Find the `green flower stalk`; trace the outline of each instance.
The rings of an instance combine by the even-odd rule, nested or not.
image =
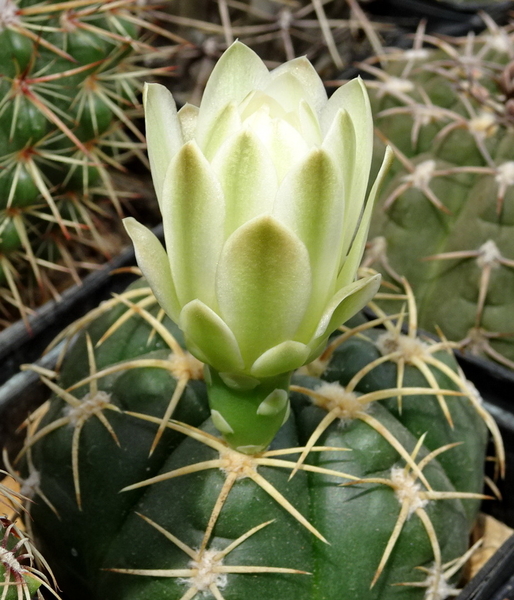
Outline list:
[[[378,275],[355,280],[365,244],[374,198],[391,156],[388,150],[381,170],[366,202],[373,141],[373,124],[367,92],[359,78],[349,82],[328,98],[321,80],[307,58],[294,59],[270,72],[259,57],[243,44],[236,42],[221,57],[208,82],[199,108],[187,104],[177,112],[172,95],[161,85],[149,84],[145,91],[146,136],[153,179],[164,222],[166,252],[152,233],[132,218],[124,220],[135,247],[138,263],[165,312],[182,328],[189,351],[206,365],[212,419],[229,444],[243,453],[254,453],[265,449],[289,414],[288,390],[291,372],[320,355],[330,333],[369,302],[381,283]]]

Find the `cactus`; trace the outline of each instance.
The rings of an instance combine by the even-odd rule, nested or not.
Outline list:
[[[14,600],[34,598],[43,599],[40,589],[46,588],[54,597],[59,598],[54,589],[55,580],[50,581],[39,567],[49,571],[48,566],[41,555],[35,548],[31,540],[19,527],[16,521],[23,509],[23,503],[25,499],[22,494],[0,483],[0,507],[6,508],[13,513],[13,517],[0,516],[0,597],[4,600]],[[0,478],[8,474],[4,471],[0,471]]]
[[[125,192],[116,189],[111,170],[123,170],[122,163],[131,156],[140,155],[144,138],[134,123],[139,107],[140,78],[153,70],[137,64],[152,49],[144,40],[143,31],[156,27],[144,19],[143,7],[131,2],[68,1],[61,3],[3,0],[0,4],[0,304],[7,317],[12,318],[13,306],[25,317],[38,288],[40,301],[59,295],[55,287],[62,284],[52,273],[77,284],[82,269],[90,267],[94,256],[105,258],[109,252],[105,221],[117,225]]]
[[[381,69],[371,61],[362,66],[375,77],[367,83],[372,92],[376,124],[381,136],[396,147],[397,158],[375,213],[365,264],[377,267],[393,282],[404,276],[410,281],[417,299],[421,327],[433,332],[440,331],[464,350],[514,368],[514,314],[511,307],[514,290],[514,239],[512,235],[514,167],[512,113],[512,61],[514,45],[510,26],[499,27],[484,15],[488,28],[483,33],[460,39],[438,39],[418,31],[413,48],[405,51],[390,49],[380,57],[384,65]]]
[[[19,481],[32,481],[29,523],[64,592],[72,599],[233,600],[402,599],[442,599],[454,589],[458,573],[467,556],[468,535],[481,497],[487,424],[497,442],[499,466],[503,462],[497,428],[460,372],[445,343],[417,338],[415,303],[407,286],[405,298],[409,311],[407,334],[401,332],[405,311],[391,318],[380,312],[372,322],[360,316],[332,337],[325,353],[294,376],[291,391],[292,412],[268,450],[252,455],[240,454],[220,438],[211,419],[201,364],[184,349],[182,334],[163,313],[145,282],[141,280],[67,329],[60,338],[72,342],[57,372],[33,366],[53,395],[29,420],[25,445],[12,469]]]

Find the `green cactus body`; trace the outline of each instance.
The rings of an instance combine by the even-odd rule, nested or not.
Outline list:
[[[122,163],[137,153],[145,140],[132,121],[139,107],[138,96],[141,76],[153,70],[139,67],[137,62],[149,47],[138,40],[146,23],[140,15],[142,9],[132,3],[67,2],[56,4],[23,0],[5,0],[0,7],[0,255],[3,269],[0,278],[1,294],[7,306],[15,305],[24,317],[25,290],[35,284],[42,287],[49,272],[55,271],[71,273],[77,281],[76,273],[81,267],[81,252],[76,251],[74,263],[65,247],[73,237],[74,244],[88,250],[90,258],[95,255],[105,257],[109,251],[98,230],[102,230],[101,220],[112,220],[114,210],[120,213],[120,194],[112,181],[111,170],[123,170]],[[48,290],[42,299],[48,299],[52,294]],[[70,199],[77,199],[72,210]]]
[[[398,376],[399,354],[379,337],[396,331],[397,325],[386,319],[387,331],[363,324],[342,339],[335,339],[321,359],[293,377],[290,416],[268,449],[250,456],[231,449],[219,436],[211,419],[200,364],[181,349],[179,332],[162,314],[144,284],[139,283],[68,330],[69,336],[81,332],[55,378],[43,373],[43,381],[55,392],[51,400],[33,416],[22,458],[24,478],[37,480],[30,509],[33,531],[64,592],[75,600],[190,600],[204,598],[231,600],[358,600],[421,599],[430,591],[442,599],[458,568],[447,565],[465,553],[482,486],[486,429],[479,405],[458,374],[453,358],[438,346],[422,345],[428,377],[416,361],[402,365],[403,381]]]
[[[378,79],[370,83],[378,130],[396,147],[398,156],[375,212],[367,263],[378,268],[392,281],[404,275],[413,287],[418,305],[420,326],[435,333],[438,326],[449,339],[462,343],[463,349],[514,367],[514,315],[511,301],[514,291],[513,199],[514,167],[510,60],[514,49],[511,34],[490,22],[487,31],[473,38],[440,41],[431,37],[425,38],[437,48],[422,48],[420,36],[414,49],[390,54],[383,70],[367,67]]]

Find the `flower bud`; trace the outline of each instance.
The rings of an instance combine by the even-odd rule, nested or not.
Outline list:
[[[379,287],[379,274],[355,280],[365,244],[375,195],[392,153],[387,151],[383,166],[366,202],[373,143],[373,124],[367,91],[359,78],[348,82],[328,98],[319,76],[306,58],[296,58],[270,72],[256,54],[242,43],[236,42],[223,54],[210,76],[199,108],[187,105],[177,112],[173,98],[163,85],[147,84],[144,96],[148,150],[154,184],[163,218],[166,252],[150,231],[130,217],[124,222],[134,244],[139,265],[163,308],[183,331],[189,351],[209,366],[213,383],[209,386],[213,420],[230,444],[251,453],[267,446],[282,423],[288,410],[287,390],[290,373],[320,355],[330,334],[369,301]]]

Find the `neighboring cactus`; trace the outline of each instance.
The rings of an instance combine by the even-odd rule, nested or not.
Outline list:
[[[43,572],[36,567],[42,567],[49,572],[48,566],[29,538],[10,518],[0,515],[0,599],[5,600],[16,600],[34,598],[36,593],[38,599],[42,600],[40,588],[47,588],[56,598],[60,598],[54,591],[50,582]],[[14,518],[18,517],[23,508],[24,497],[19,493],[0,483],[0,506],[6,508],[14,514]],[[7,474],[3,471],[0,471],[0,478]]]
[[[383,188],[382,197],[375,211],[365,264],[376,266],[393,282],[404,275],[412,285],[418,305],[421,327],[434,332],[438,330],[466,351],[493,359],[514,369],[514,312],[511,307],[514,294],[514,148],[512,61],[514,57],[514,41],[510,27],[498,27],[484,15],[489,29],[479,35],[458,39],[438,39],[418,32],[413,49],[406,50],[388,49],[380,58],[384,66],[381,70],[370,61],[362,66],[376,78],[369,82],[377,127],[382,138],[395,146],[398,159],[391,170],[389,185]]]
[[[443,343],[417,339],[415,305],[407,287],[409,333],[401,334],[402,310],[397,321],[382,314],[373,323],[357,317],[355,325],[332,338],[326,352],[293,379],[291,400],[293,411],[269,449],[249,457],[228,447],[213,427],[200,363],[183,349],[181,333],[164,314],[144,282],[137,282],[121,295],[104,304],[67,330],[63,337],[68,340],[77,335],[58,372],[35,368],[54,395],[29,421],[27,441],[16,466],[32,485],[29,522],[65,593],[75,600],[199,600],[204,597],[228,600],[314,600],[423,599],[441,600],[452,590],[468,544],[468,536],[481,496],[487,423],[501,449],[496,428]]]
[[[144,138],[132,120],[139,107],[138,97],[141,77],[153,71],[137,63],[152,48],[143,41],[142,32],[153,25],[145,22],[142,6],[130,1],[69,1],[55,4],[28,0],[3,0],[0,4],[0,308],[8,316],[12,305],[25,316],[32,286],[47,288],[38,295],[44,300],[57,294],[49,274],[54,271],[67,274],[70,281],[78,282],[80,269],[87,267],[94,255],[105,257],[110,251],[105,236],[105,221],[118,222],[114,209],[120,214],[124,192],[116,190],[111,175],[111,169],[123,170],[122,164],[129,156],[140,155]]]

